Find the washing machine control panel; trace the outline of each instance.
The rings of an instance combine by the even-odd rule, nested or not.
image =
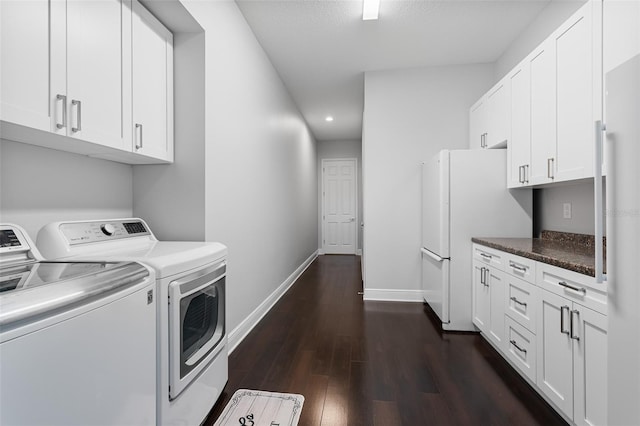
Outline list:
[[[100,221],[84,222],[72,222],[60,224],[60,231],[66,239],[69,245],[74,245],[107,241],[121,239],[151,235],[145,223],[140,220],[124,220],[120,221],[112,221],[104,222]]]

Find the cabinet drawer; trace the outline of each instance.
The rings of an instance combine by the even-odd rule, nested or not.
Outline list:
[[[537,278],[537,285],[551,292],[587,307],[605,315],[607,314],[607,298],[606,283],[596,283],[595,278],[557,267],[548,264],[538,263],[536,270]]]
[[[484,246],[477,244],[473,244],[473,259],[481,262],[489,266],[491,266],[499,270],[504,270],[504,257],[506,253]]]
[[[535,275],[536,261],[509,253],[505,253],[505,272],[531,283],[535,283],[536,273]]]
[[[506,274],[505,299],[506,314],[530,331],[534,334],[536,333],[536,315],[537,307],[540,295],[538,287],[521,279]]]
[[[506,356],[517,368],[521,373],[533,382],[536,380],[536,336],[509,317],[508,315],[505,319],[505,352]]]

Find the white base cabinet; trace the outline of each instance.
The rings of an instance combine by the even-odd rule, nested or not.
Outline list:
[[[568,420],[577,425],[605,425],[607,421],[607,322],[606,289],[591,277],[482,246],[473,244],[473,322],[487,339],[534,388]],[[502,295],[499,304],[493,293]],[[496,332],[499,326],[503,326],[502,331]]]

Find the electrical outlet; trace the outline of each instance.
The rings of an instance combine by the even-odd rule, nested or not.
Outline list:
[[[572,208],[571,203],[564,203],[563,206],[563,218],[566,219],[571,219],[572,217]]]

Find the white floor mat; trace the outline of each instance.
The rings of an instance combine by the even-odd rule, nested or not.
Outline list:
[[[278,393],[254,390],[239,389],[234,394],[214,426],[296,426],[298,422],[304,401],[304,396],[297,394]]]

